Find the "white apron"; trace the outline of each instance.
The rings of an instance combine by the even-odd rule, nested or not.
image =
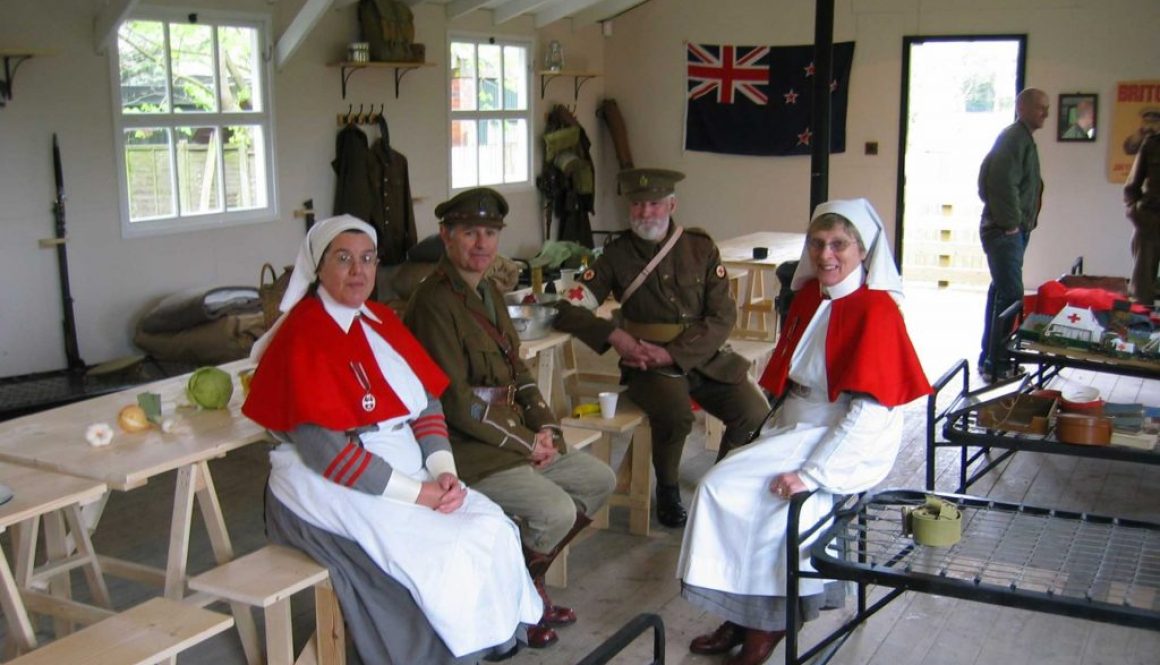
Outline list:
[[[517,528],[491,500],[469,489],[463,507],[447,515],[423,506],[372,495],[335,484],[305,466],[292,444],[281,444],[271,454],[270,490],[282,503],[309,524],[359,543],[370,557],[385,573],[406,587],[451,652],[457,657],[499,644],[510,638],[520,623],[536,623],[542,615],[542,603],[525,569]],[[430,480],[426,470],[408,469],[390,449],[390,443],[366,441],[367,449],[385,458],[397,471],[405,470],[413,477]],[[407,426],[390,437],[410,446],[417,460],[419,450]]]
[[[329,481],[305,465],[293,444],[283,443],[270,453],[272,470],[269,485],[275,497],[297,516],[313,526],[357,542],[385,573],[407,588],[451,653],[457,657],[500,644],[512,637],[520,623],[536,624],[540,619],[544,608],[525,567],[518,530],[497,504],[469,488],[463,506],[448,515],[417,504],[364,493]],[[406,366],[395,365],[387,375],[397,393],[411,408],[413,414],[379,424],[381,430],[361,436],[367,450],[383,458],[395,471],[421,481],[433,480],[423,464],[420,448],[406,422],[426,400],[419,384],[416,400],[410,398],[418,381]],[[391,350],[384,354],[380,337],[368,334],[381,365],[402,360]]]
[[[849,493],[867,490],[886,477],[897,454],[902,434],[901,410],[857,403],[845,392],[832,404],[827,400],[824,347],[829,318],[829,303],[822,303],[794,352],[790,375],[795,382],[810,389],[790,393],[769,429],[757,440],[732,452],[703,476],[692,501],[676,576],[691,585],[737,594],[769,596],[786,595],[786,554],[785,537],[790,501],[769,491],[770,482],[781,473],[811,469],[811,478],[825,479],[824,485],[803,504],[800,525],[808,529],[832,509],[833,493]],[[799,591],[804,596],[823,592],[824,580],[802,579]],[[818,445],[833,427],[844,434],[819,454]],[[798,551],[801,570],[813,571],[805,554],[812,539]]]

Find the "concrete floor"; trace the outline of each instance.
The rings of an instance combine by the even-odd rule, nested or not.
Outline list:
[[[832,662],[851,665],[970,664],[1157,664],[1160,660],[1160,633],[919,594],[905,594],[857,631]],[[719,663],[722,658],[690,655],[688,641],[719,622],[679,598],[679,583],[673,577],[682,532],[654,525],[648,539],[627,535],[626,514],[613,513],[613,525],[572,548],[569,587],[553,592],[554,601],[574,607],[581,618],[576,625],[560,630],[560,642],[546,651],[525,650],[509,662],[518,665],[576,663],[596,645],[638,613],[659,613],[666,626],[666,663],[684,664]],[[1160,476],[1145,466],[1021,453],[972,488],[972,492],[1005,500],[1160,521]],[[958,358],[976,358],[982,306],[980,294],[912,289],[904,311],[926,372],[933,380]],[[97,550],[163,566],[173,485],[172,474],[128,494],[114,493],[94,539]],[[262,489],[266,474],[265,446],[254,445],[210,464],[237,553],[246,553],[263,545]],[[925,402],[906,406],[906,438],[894,470],[883,486],[921,488],[923,481]],[[1069,380],[1098,385],[1107,397],[1120,401],[1139,399],[1160,406],[1160,383],[1076,373]],[[187,665],[244,663],[235,632],[213,639],[185,653],[178,661]],[[715,456],[703,450],[703,436],[697,429],[686,445],[681,485],[687,500]],[[128,607],[156,593],[136,583],[109,580],[116,606]],[[196,519],[190,566],[194,573],[208,568],[212,559],[208,540]],[[825,613],[801,632],[806,643],[850,615],[852,600],[845,609]],[[308,594],[295,600],[296,639],[302,643],[313,620]],[[644,663],[652,660],[651,638],[642,637],[620,656],[615,663]],[[940,489],[950,488],[951,451],[939,459]],[[783,662],[781,647],[768,662]]]

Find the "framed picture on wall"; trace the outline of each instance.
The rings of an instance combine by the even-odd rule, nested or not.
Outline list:
[[[1098,95],[1086,93],[1059,94],[1058,107],[1058,141],[1065,142],[1092,142],[1096,140],[1097,128]]]

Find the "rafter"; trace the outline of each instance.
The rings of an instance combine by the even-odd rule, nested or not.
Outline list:
[[[280,70],[286,63],[317,24],[326,11],[330,9],[336,0],[307,0],[284,33],[279,38],[275,50],[275,65]],[[351,4],[342,0],[337,0],[345,4]]]
[[[535,28],[541,28],[573,14],[584,10],[601,2],[603,0],[561,0],[549,6],[543,10],[535,14]]]
[[[120,25],[140,0],[110,0],[94,19],[94,47],[97,54],[103,54],[110,44]]]
[[[600,3],[577,13],[572,16],[573,27],[577,28],[597,22],[609,20],[644,3],[649,0],[605,0]]]
[[[529,13],[539,8],[552,2],[554,0],[510,0],[495,8],[493,14],[493,24],[498,25],[514,19],[524,14]]]
[[[466,15],[488,4],[489,0],[453,0],[445,5],[446,19],[452,20]]]

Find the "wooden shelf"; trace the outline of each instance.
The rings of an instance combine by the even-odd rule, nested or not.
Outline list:
[[[51,55],[53,52],[28,49],[0,48],[0,58],[3,62],[3,70],[4,78],[0,80],[0,108],[4,107],[8,101],[12,99],[13,81],[16,72],[25,61],[36,56]]]
[[[541,84],[541,100],[544,97],[547,85],[553,80],[560,77],[567,77],[573,79],[574,87],[574,100],[578,100],[579,91],[586,81],[602,76],[600,73],[569,70],[542,70],[536,73],[539,75]]]
[[[341,69],[341,81],[342,99],[346,98],[347,83],[351,75],[356,71],[364,69],[394,69],[395,98],[399,98],[399,90],[400,82],[405,75],[411,71],[419,68],[434,67],[436,63],[426,62],[384,62],[374,61],[366,62],[342,61],[329,65]]]

